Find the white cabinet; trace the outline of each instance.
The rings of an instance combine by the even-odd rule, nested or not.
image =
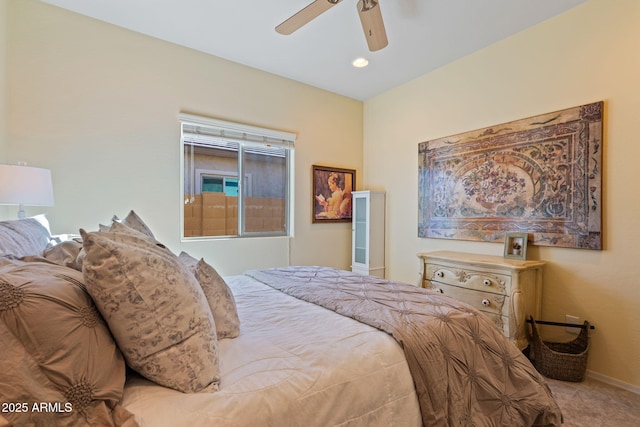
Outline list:
[[[385,192],[368,191],[356,191],[352,192],[353,207],[352,224],[352,271],[364,275],[370,275],[385,278]]]
[[[540,318],[541,312],[542,280],[543,261],[525,260],[516,260],[495,256],[446,251],[417,254],[423,260],[422,287],[434,289],[446,295],[467,303],[481,311],[491,319],[507,338],[523,350],[528,344],[528,331],[526,320],[530,314],[536,319]]]

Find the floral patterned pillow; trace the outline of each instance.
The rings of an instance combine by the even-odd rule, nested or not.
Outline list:
[[[87,289],[107,323],[129,366],[152,381],[185,393],[217,390],[220,382],[217,339],[214,320],[202,290],[194,277],[171,252],[152,238],[137,232],[117,232],[117,226],[110,232],[88,232],[81,230],[85,255],[83,261],[83,272],[87,285]]]
[[[111,231],[110,229],[114,223],[118,223],[123,224],[129,227],[150,237],[155,238],[154,234],[151,230],[138,214],[132,209],[123,220],[119,216],[114,214],[111,219],[111,225],[99,224],[98,227],[98,231],[103,232]]]
[[[205,262],[204,259],[197,260],[185,252],[180,252],[179,259],[184,265],[188,267],[200,284],[203,290],[208,302],[216,324],[217,335],[219,339],[226,338],[234,338],[240,335],[240,322],[234,297],[230,289],[224,280],[217,272],[214,267]]]
[[[131,210],[127,216],[121,221],[123,224],[128,226],[148,236],[153,238],[155,237],[151,230],[147,225],[140,217],[137,213]]]

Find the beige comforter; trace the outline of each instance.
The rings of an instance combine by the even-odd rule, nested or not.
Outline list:
[[[545,381],[520,351],[502,335],[489,319],[470,306],[433,292],[405,284],[323,267],[289,267],[274,269],[248,271],[247,275],[285,293],[306,301],[314,303],[385,331],[394,337],[404,350],[419,398],[424,426],[534,426],[561,425],[562,415]]]
[[[411,375],[402,350],[390,335],[360,322],[290,296],[244,275],[224,277],[233,292],[241,322],[240,337],[219,340],[221,382],[219,391],[187,394],[158,385],[136,375],[129,376],[121,405],[135,415],[140,427],[416,427],[422,426],[420,410]]]

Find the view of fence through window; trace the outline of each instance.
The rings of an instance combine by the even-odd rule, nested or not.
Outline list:
[[[183,163],[184,237],[282,235],[289,234],[289,208],[290,178],[292,145],[264,143],[249,140],[244,132],[240,138],[237,133],[221,131],[183,123]]]

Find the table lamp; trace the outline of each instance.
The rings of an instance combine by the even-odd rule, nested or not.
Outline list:
[[[51,170],[27,166],[23,164],[14,165],[0,164],[0,205],[15,205],[19,206],[18,216],[19,220],[25,218],[24,206],[54,206],[54,200],[51,175]]]

